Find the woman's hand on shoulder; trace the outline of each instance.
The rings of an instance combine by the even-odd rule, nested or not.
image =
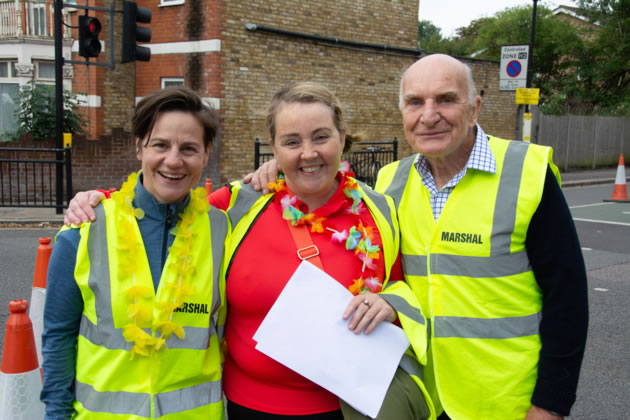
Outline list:
[[[367,292],[353,297],[346,308],[343,315],[344,320],[350,319],[348,323],[348,328],[356,334],[360,334],[362,330],[367,334],[371,333],[381,322],[386,321],[391,323],[395,321],[397,316],[395,311],[390,304],[377,294]]]
[[[79,226],[83,223],[96,220],[96,216],[93,210],[105,196],[102,192],[95,190],[89,190],[91,191],[80,192],[76,194],[74,198],[70,202],[68,208],[64,216],[64,224],[67,226],[75,225]]]

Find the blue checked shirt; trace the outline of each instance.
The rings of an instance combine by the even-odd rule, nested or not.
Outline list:
[[[432,211],[435,221],[438,220],[445,205],[450,195],[457,184],[465,175],[468,169],[478,170],[496,174],[496,161],[489,145],[488,138],[478,124],[477,127],[477,133],[474,145],[470,156],[465,167],[440,190],[438,190],[436,183],[431,172],[427,158],[420,154],[416,159],[415,166],[422,179],[423,184],[430,193],[430,199]]]

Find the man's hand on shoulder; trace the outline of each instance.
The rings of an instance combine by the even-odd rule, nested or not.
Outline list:
[[[268,194],[270,191],[267,185],[271,182],[275,182],[279,171],[276,160],[272,159],[271,161],[267,161],[254,172],[247,175],[242,179],[244,183],[251,183],[253,188],[257,191],[261,191],[262,189],[263,194]]]

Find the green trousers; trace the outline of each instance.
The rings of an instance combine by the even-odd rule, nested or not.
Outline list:
[[[382,406],[375,420],[425,420],[429,418],[430,412],[422,392],[412,377],[399,367],[395,373],[393,380],[388,389]],[[369,419],[371,418],[360,413],[342,400],[340,400],[341,409],[345,420],[360,420]]]

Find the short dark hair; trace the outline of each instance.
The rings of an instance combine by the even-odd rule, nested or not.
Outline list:
[[[215,138],[220,126],[219,112],[208,105],[198,93],[189,88],[181,86],[175,87],[170,87],[155,91],[143,98],[136,106],[134,115],[132,119],[132,134],[143,142],[152,131],[154,125],[158,115],[161,112],[177,111],[191,113],[202,126],[204,131],[204,147],[207,148]]]

